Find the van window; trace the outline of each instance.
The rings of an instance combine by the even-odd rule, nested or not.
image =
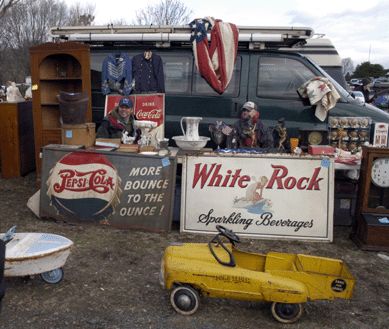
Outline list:
[[[190,87],[193,63],[193,57],[188,55],[189,56],[170,56],[165,54],[162,56],[164,74],[165,78],[165,86],[166,94],[190,94]]]
[[[237,56],[235,63],[233,74],[230,82],[228,86],[222,95],[216,92],[198,72],[197,68],[195,68],[195,73],[193,74],[194,78],[193,89],[192,95],[213,96],[222,96],[237,97],[239,94],[239,85],[241,73],[241,64],[242,60],[240,56]]]
[[[297,60],[285,57],[279,57],[261,56],[259,59],[258,71],[257,96],[265,98],[290,99],[294,99],[298,98],[297,89],[307,81],[316,76],[311,70],[307,68],[304,64]]]
[[[163,54],[160,55],[162,59],[165,82],[165,86],[166,94],[190,94],[191,87],[191,81],[193,62],[193,56],[189,55],[181,55],[179,56]],[[103,52],[105,53],[91,53],[92,88],[94,90],[101,90],[101,72],[104,59],[112,53]],[[139,51],[131,51],[133,52],[124,51],[126,55],[131,58],[141,52]],[[115,91],[111,87],[110,87],[111,91]]]

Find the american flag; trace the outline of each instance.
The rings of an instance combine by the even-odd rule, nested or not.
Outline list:
[[[226,125],[227,126],[223,127],[222,132],[226,135],[230,135],[233,130],[230,126]]]
[[[230,81],[232,76],[238,48],[238,38],[239,34],[235,25],[230,23],[225,23],[220,20],[204,19],[196,19],[190,23],[192,30],[191,40],[196,65],[201,76],[203,76],[210,85],[219,93],[223,93]],[[207,29],[213,25],[211,36],[212,44],[209,46],[207,35]]]

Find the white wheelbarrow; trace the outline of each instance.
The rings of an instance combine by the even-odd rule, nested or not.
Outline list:
[[[63,277],[63,272],[62,267],[65,263],[70,253],[73,243],[71,240],[59,235],[43,233],[14,233],[18,227],[14,226],[5,234],[0,234],[0,238],[6,243],[5,266],[4,277],[22,277],[34,275],[40,275],[42,279],[48,283],[57,283],[61,281]]]

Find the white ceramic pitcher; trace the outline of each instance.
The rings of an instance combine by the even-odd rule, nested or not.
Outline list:
[[[186,138],[188,140],[200,140],[198,131],[199,127],[199,123],[202,119],[202,117],[182,117],[181,122],[181,127],[183,134]],[[186,122],[186,133],[183,126],[183,120],[187,121]]]

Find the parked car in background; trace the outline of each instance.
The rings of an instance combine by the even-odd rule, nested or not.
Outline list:
[[[365,102],[365,99],[363,93],[360,91],[352,91],[351,94],[355,99],[358,99],[362,101],[363,102]]]
[[[350,84],[353,86],[358,86],[362,84],[361,81],[362,80],[358,78],[354,78],[350,80]]]
[[[379,78],[373,81],[371,88],[372,86],[372,89],[388,89],[389,87],[389,79],[387,78]]]

